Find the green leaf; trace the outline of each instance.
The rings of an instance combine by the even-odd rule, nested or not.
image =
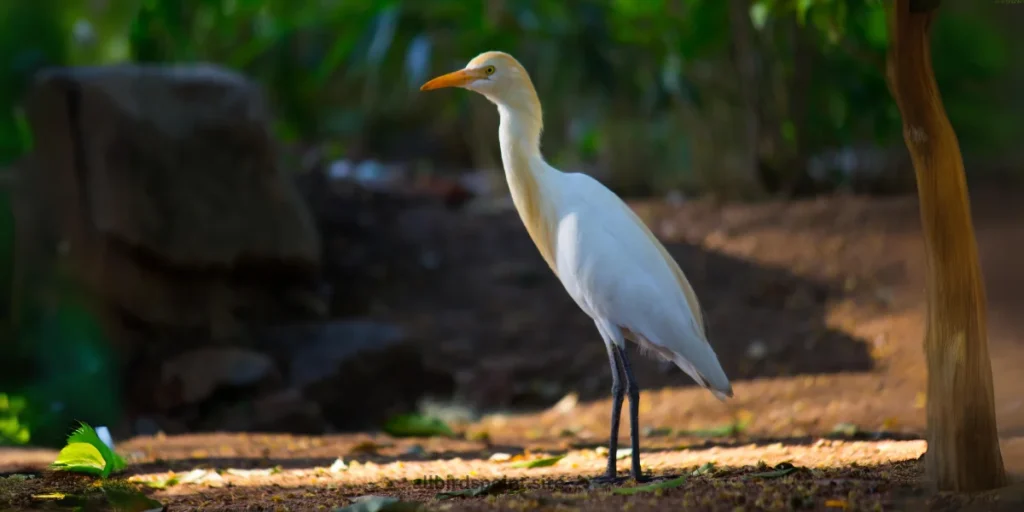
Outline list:
[[[28,443],[31,437],[28,429],[18,417],[26,409],[26,402],[24,398],[19,396],[9,396],[4,393],[0,393],[0,445],[7,444],[23,445]]]
[[[4,418],[0,416],[0,445],[7,443],[12,443],[16,445],[22,445],[27,444],[30,439],[30,433],[26,426],[20,424],[16,417]]]
[[[851,438],[855,437],[861,432],[857,425],[850,423],[837,423],[826,437],[837,438],[849,437]]]
[[[791,143],[795,142],[797,135],[795,125],[791,120],[787,120],[782,122],[781,129],[781,133],[785,141]]]
[[[753,26],[758,30],[763,30],[769,15],[769,8],[767,0],[759,0],[751,5],[749,11],[749,15]]]
[[[713,472],[715,468],[715,462],[707,462],[702,465],[697,469],[692,472],[692,476],[698,476],[708,474]]]
[[[510,467],[517,468],[535,468],[552,466],[565,457],[565,455],[561,455],[552,457],[525,461],[521,461],[511,464]]]
[[[55,462],[51,464],[52,468],[57,470],[84,473],[102,476],[105,472],[106,462],[101,453],[96,447],[89,443],[83,442],[75,442],[67,445],[60,452]]]
[[[415,414],[408,414],[395,417],[387,421],[383,428],[385,432],[394,437],[432,437],[436,436],[451,437],[455,435],[448,425],[439,419],[432,417]]]
[[[443,492],[436,494],[435,498],[441,500],[457,497],[474,497],[481,496],[503,494],[514,487],[505,480],[498,480],[485,485],[469,489]]]
[[[15,415],[15,416],[22,412],[26,407],[26,402],[23,396],[10,396],[5,393],[0,393],[0,413]]]
[[[799,23],[803,27],[806,23],[807,12],[813,4],[813,0],[797,0],[796,10]]]
[[[31,495],[31,498],[35,500],[61,500],[65,498],[66,494],[62,493],[58,493],[48,493]]]
[[[667,489],[677,488],[683,485],[687,479],[686,475],[677,478],[635,487],[628,487],[616,488],[612,490],[612,494],[625,495],[632,495],[640,493],[654,492]]]
[[[644,434],[647,437],[663,437],[671,435],[673,431],[671,428],[665,427],[660,427],[654,428],[645,429]]]
[[[417,503],[401,501],[397,498],[384,496],[375,496],[372,495],[353,498],[353,503],[344,507],[336,508],[331,512],[411,512],[420,510],[421,506]]]
[[[745,431],[750,421],[748,418],[747,420],[738,421],[706,429],[684,430],[680,430],[676,435],[683,436],[701,437],[703,438],[735,436]]]
[[[115,473],[123,470],[126,466],[125,460],[102,441],[98,436],[92,427],[83,422],[80,422],[80,427],[73,432],[68,438],[68,443],[87,443],[92,445],[102,454],[102,458],[106,461],[106,466],[104,467],[103,478],[108,477],[111,473]]]
[[[869,4],[865,6],[866,11],[865,16],[864,29],[863,33],[867,42],[876,48],[884,49],[888,42],[888,34],[887,15],[884,4],[880,3],[876,4]]]
[[[798,470],[799,468],[792,465],[792,463],[784,462],[775,466],[774,470],[766,472],[752,473],[754,474],[747,475],[747,478],[779,478],[790,474]]]
[[[173,476],[156,480],[143,482],[145,486],[155,489],[160,490],[177,485],[180,481],[177,476]]]

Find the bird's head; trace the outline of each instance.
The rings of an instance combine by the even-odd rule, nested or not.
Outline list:
[[[539,103],[534,87],[527,71],[517,60],[507,53],[495,51],[487,51],[474,58],[462,69],[434,78],[420,87],[421,91],[452,87],[464,88],[483,95],[496,104],[516,110],[539,111]]]

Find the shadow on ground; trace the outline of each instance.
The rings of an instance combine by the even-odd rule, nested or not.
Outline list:
[[[440,263],[439,269],[378,289],[378,297],[391,320],[408,325],[423,341],[431,365],[455,375],[458,398],[480,409],[532,409],[548,407],[569,392],[576,391],[583,401],[607,397],[611,381],[605,349],[591,320],[582,313],[538,255],[514,211],[488,215],[453,215],[435,223],[430,236]],[[874,365],[866,343],[826,326],[827,304],[843,294],[840,283],[820,282],[685,243],[669,243],[667,247],[691,281],[704,305],[709,334],[727,374],[733,381],[790,375],[870,371]],[[650,357],[634,356],[637,379],[644,389],[695,385],[692,380],[679,370]]]

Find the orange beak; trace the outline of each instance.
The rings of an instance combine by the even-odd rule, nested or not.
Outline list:
[[[443,88],[456,87],[462,87],[480,78],[484,78],[484,76],[475,70],[462,69],[435,78],[422,85],[420,90],[425,91]]]

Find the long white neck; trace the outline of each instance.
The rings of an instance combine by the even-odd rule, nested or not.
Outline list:
[[[500,117],[499,138],[504,169],[513,201],[528,232],[547,264],[555,271],[553,225],[550,199],[551,195],[548,186],[552,173],[557,172],[545,163],[540,151],[540,138],[542,127],[539,110],[511,108],[498,104]]]
[[[514,109],[504,105],[498,105],[500,118],[499,139],[504,169],[507,177],[511,179],[516,175],[526,173],[544,173],[547,169],[540,151],[540,139],[542,126],[539,118],[540,114],[518,109]]]

